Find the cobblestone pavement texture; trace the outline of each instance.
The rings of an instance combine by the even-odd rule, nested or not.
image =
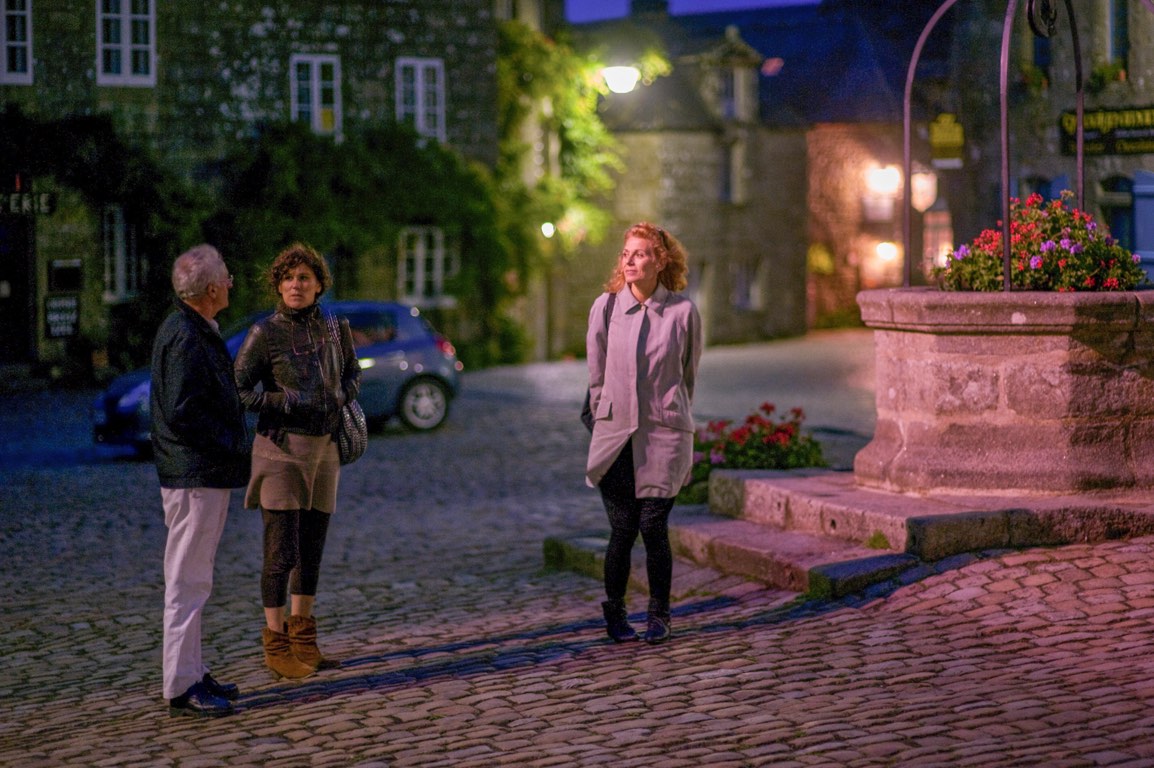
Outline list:
[[[577,420],[580,388],[551,397],[498,392],[503,372],[471,374],[446,427],[430,435],[390,430],[373,438],[366,458],[346,471],[327,550],[317,608],[322,648],[343,665],[300,682],[274,681],[261,665],[258,515],[234,504],[216,564],[216,586],[204,620],[206,657],[217,677],[243,687],[236,715],[214,721],[169,716],[160,695],[161,556],[165,533],[153,467],[83,449],[85,393],[35,392],[0,399],[4,445],[0,458],[0,766],[67,766],[1038,766],[1154,765],[1154,538],[959,557],[919,581],[882,593],[822,604],[679,564],[671,641],[665,646],[608,643],[600,621],[601,585],[586,577],[541,568],[545,536],[605,528],[599,501],[580,479],[585,436]],[[43,414],[40,428],[18,430],[16,412]],[[643,618],[644,596],[630,596],[635,619]]]

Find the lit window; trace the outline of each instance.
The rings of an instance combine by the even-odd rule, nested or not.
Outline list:
[[[290,63],[291,77],[291,93],[290,106],[292,120],[307,123],[316,134],[340,136],[342,125],[340,60],[337,56],[297,54],[291,57]]]
[[[156,82],[155,69],[155,20],[152,0],[97,0],[97,83],[103,85],[126,86],[154,86]]]
[[[15,85],[31,85],[33,81],[32,68],[32,36],[31,29],[32,21],[31,0],[3,0],[3,23],[0,27],[0,42],[3,48],[3,57],[0,61],[0,83]]]
[[[446,138],[445,129],[445,82],[443,61],[437,59],[402,58],[397,60],[396,79],[396,113],[397,121],[411,123],[419,135],[444,142]]]
[[[131,226],[126,219],[123,208],[119,206],[109,206],[104,209],[102,220],[102,235],[104,278],[104,300],[109,303],[127,300],[135,297],[141,287],[143,266],[138,252],[135,227]]]
[[[455,299],[445,293],[445,281],[456,275],[459,268],[459,259],[455,251],[447,247],[443,230],[435,227],[412,227],[402,230],[399,237],[398,290],[401,300],[423,307],[434,306],[454,306]]]

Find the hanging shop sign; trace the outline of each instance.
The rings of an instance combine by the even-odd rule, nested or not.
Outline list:
[[[1113,109],[1099,109],[1085,112],[1083,120],[1083,151],[1086,156],[1103,155],[1154,154],[1154,106]],[[1059,118],[1062,154],[1072,156],[1076,154],[1077,117],[1075,111],[1064,111]]]
[[[929,125],[929,138],[932,154],[931,163],[934,168],[941,169],[955,169],[963,167],[963,152],[965,144],[964,128],[958,120],[956,115],[951,113],[941,113]]]

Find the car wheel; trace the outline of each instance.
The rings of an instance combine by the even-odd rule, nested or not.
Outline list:
[[[431,430],[441,426],[448,414],[449,401],[446,388],[439,381],[429,378],[422,378],[413,381],[406,387],[401,396],[399,410],[399,417],[406,426],[415,430]]]

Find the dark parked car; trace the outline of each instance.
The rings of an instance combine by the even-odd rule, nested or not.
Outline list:
[[[457,359],[453,345],[422,317],[417,308],[393,302],[333,301],[322,304],[326,309],[349,320],[362,370],[360,402],[371,425],[378,428],[395,415],[411,430],[431,430],[441,426],[448,414],[450,402],[457,393],[462,365]],[[92,413],[95,441],[100,444],[132,446],[143,452],[150,450],[150,371],[145,367],[114,378],[93,404]],[[269,313],[256,314],[224,333],[229,353],[235,357],[252,323]]]

